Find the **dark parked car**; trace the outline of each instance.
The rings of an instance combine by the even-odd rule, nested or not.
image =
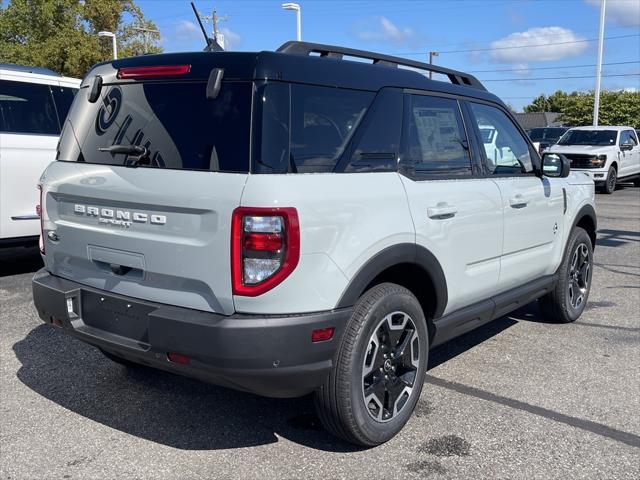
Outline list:
[[[529,137],[537,148],[539,153],[540,153],[548,147],[557,143],[560,138],[569,128],[564,127],[547,127],[543,128],[535,128],[528,131]]]

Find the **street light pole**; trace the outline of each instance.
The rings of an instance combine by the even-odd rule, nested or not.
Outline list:
[[[431,65],[433,62],[433,57],[439,56],[439,52],[435,51],[430,51],[429,54],[429,64]],[[429,71],[429,79],[432,79],[432,71]]]
[[[296,34],[297,41],[302,41],[301,24],[301,8],[299,4],[295,3],[284,3],[281,7],[285,10],[291,10],[296,11],[296,24],[297,36]]]
[[[601,0],[598,47],[596,73],[596,81],[594,97],[593,126],[597,127],[599,122],[599,109],[601,85],[602,63],[604,36],[605,20],[606,0]]]
[[[117,49],[116,36],[113,32],[105,31],[101,31],[97,33],[99,37],[111,37],[112,41],[113,59],[117,60],[118,56],[117,55]]]

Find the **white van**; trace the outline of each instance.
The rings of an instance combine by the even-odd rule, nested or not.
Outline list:
[[[56,148],[62,126],[81,80],[62,76],[48,69],[28,67],[10,64],[0,64],[0,245],[5,246],[36,241],[40,231],[36,206],[38,202],[37,184],[42,171],[56,158]]]

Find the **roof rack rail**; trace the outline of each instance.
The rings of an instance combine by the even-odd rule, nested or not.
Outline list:
[[[341,59],[346,56],[372,60],[373,64],[397,68],[400,65],[414,68],[440,74],[447,76],[452,84],[471,87],[487,91],[480,81],[472,75],[462,72],[431,64],[406,59],[399,57],[382,54],[361,50],[329,45],[305,42],[293,41],[289,41],[280,46],[276,52],[291,54],[303,55],[307,56],[313,53],[317,53],[322,57]]]

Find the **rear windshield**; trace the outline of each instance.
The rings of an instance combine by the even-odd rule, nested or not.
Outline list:
[[[85,98],[75,105],[68,118],[78,143],[68,140],[73,134],[65,129],[57,159],[62,160],[113,165],[125,165],[136,164],[147,167],[232,172],[249,172],[249,157],[252,87],[250,82],[224,82],[217,98],[213,100],[206,98],[206,82],[177,82],[163,83],[152,82],[108,85],[102,87],[101,98],[95,103],[91,103]],[[99,151],[114,145],[137,145],[148,148],[149,156],[143,163],[136,154]]]
[[[559,140],[558,145],[577,145],[602,146],[615,145],[617,137],[617,131],[613,130],[570,130]]]

